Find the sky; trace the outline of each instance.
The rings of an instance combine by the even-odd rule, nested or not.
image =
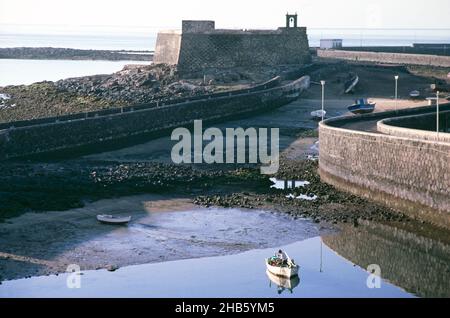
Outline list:
[[[299,13],[299,24],[311,28],[450,28],[450,0],[340,0],[171,0],[119,0],[0,0],[0,32],[22,31],[27,32],[83,32],[94,29],[112,32],[135,32],[152,30],[180,28],[182,19],[199,19],[216,20],[216,28],[274,28],[284,25],[286,12]]]

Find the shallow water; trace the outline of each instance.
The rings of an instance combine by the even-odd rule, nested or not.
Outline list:
[[[235,255],[202,258],[132,266],[121,268],[114,272],[103,270],[83,272],[80,278],[80,288],[67,288],[68,274],[37,277],[4,282],[0,287],[0,297],[412,297],[409,293],[385,281],[381,282],[380,288],[367,288],[369,273],[336,254],[322,242],[320,237],[316,237],[281,247],[300,265],[299,282],[293,281],[291,286],[286,280],[280,280],[273,276],[271,281],[266,271],[264,259],[273,254],[274,248],[253,250]],[[291,291],[285,287],[294,287]]]
[[[107,257],[112,264],[123,262],[123,258],[132,258],[136,251],[148,250],[152,253],[137,261],[133,264],[145,263],[140,265],[125,266],[114,272],[103,270],[87,270],[82,273],[80,290],[67,288],[68,274],[45,276],[5,281],[0,286],[0,297],[279,297],[450,297],[449,240],[435,239],[444,237],[434,229],[410,224],[385,224],[363,221],[357,226],[343,225],[338,232],[322,228],[319,237],[317,225],[302,219],[293,220],[285,216],[266,212],[234,209],[215,209],[181,210],[177,212],[163,212],[168,205],[161,203],[151,215],[138,218],[127,227],[115,228],[100,227],[93,238],[72,248],[64,253],[65,260],[88,260]],[[300,266],[300,279],[291,281],[268,277],[263,259],[272,255],[279,248],[285,250]],[[74,209],[74,219],[69,223],[80,223],[77,227],[86,228],[99,209],[92,205],[83,212]],[[366,270],[370,264],[379,265],[381,280],[380,288],[367,288],[369,274]],[[61,251],[44,258],[53,260]],[[3,230],[14,230],[13,223]],[[28,224],[30,228],[32,215],[28,215]],[[55,222],[54,218],[49,214],[49,221]],[[80,262],[81,269],[88,268]],[[104,254],[94,253],[100,249]],[[118,201],[114,206],[121,208]],[[158,255],[166,256],[159,260]]]
[[[272,187],[270,188],[280,189],[282,190],[287,189],[300,187],[304,187],[310,184],[310,182],[309,181],[295,180],[283,180],[274,178],[270,178],[270,181],[274,184],[270,186]]]
[[[100,74],[108,74],[113,73],[122,69],[124,65],[131,64],[150,64],[150,62],[140,61],[116,61],[60,60],[40,60],[18,59],[0,59],[0,86],[29,84],[41,81],[55,81],[66,78]]]

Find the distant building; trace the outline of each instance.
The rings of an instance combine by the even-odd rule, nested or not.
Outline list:
[[[342,48],[342,44],[343,40],[341,39],[321,39],[320,42],[320,49],[333,49]]]
[[[160,31],[158,34],[153,63],[163,63],[177,65],[180,73],[190,73],[204,70],[210,68],[223,68],[272,65],[305,64],[310,62],[310,55],[306,27],[297,27],[297,14],[286,14],[286,26],[273,30],[258,30],[240,29],[236,30],[224,29],[216,29],[214,21],[202,21],[182,20],[182,30]]]

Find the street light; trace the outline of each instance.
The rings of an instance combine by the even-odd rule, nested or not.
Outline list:
[[[438,138],[439,138],[439,91],[437,91],[436,94],[436,130]]]
[[[322,109],[321,116],[322,122],[324,119],[324,91],[325,81],[323,80],[321,80],[320,83],[322,87]]]
[[[395,110],[397,113],[397,105],[398,89],[398,80],[399,76],[397,75],[394,76],[395,80]]]

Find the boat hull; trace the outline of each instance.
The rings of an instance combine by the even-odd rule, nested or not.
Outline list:
[[[350,81],[346,82],[344,86],[345,86],[344,91],[347,94],[353,92],[355,87],[358,83],[359,82],[359,78],[356,74]]]
[[[371,104],[369,105],[362,105],[364,106],[357,105],[353,105],[348,107],[348,110],[354,114],[364,114],[371,113],[373,112],[375,108],[375,104]]]
[[[293,266],[289,267],[283,267],[273,266],[269,264],[268,259],[266,259],[266,263],[267,271],[276,276],[288,278],[298,276],[298,265]]]
[[[129,223],[131,220],[131,216],[127,217],[115,217],[108,215],[97,215],[97,220],[102,223],[108,224],[121,225]]]
[[[322,110],[315,110],[317,111],[312,111],[310,114],[313,119],[316,120],[322,120]],[[327,117],[326,116],[326,111],[323,111],[323,118]]]

